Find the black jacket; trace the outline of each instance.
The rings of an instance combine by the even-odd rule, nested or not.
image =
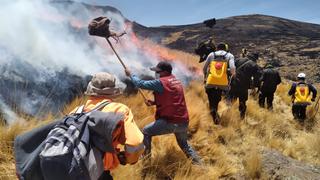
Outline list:
[[[232,80],[231,89],[235,90],[247,90],[250,88],[251,84],[251,78],[257,78],[258,72],[259,74],[259,66],[253,61],[247,58],[241,58],[235,62],[236,68],[236,78]],[[254,80],[255,82],[258,80]]]
[[[260,91],[263,93],[274,93],[276,91],[277,85],[281,83],[281,78],[278,71],[272,68],[266,68],[265,70],[264,68],[262,75],[260,79],[261,83],[261,86]]]

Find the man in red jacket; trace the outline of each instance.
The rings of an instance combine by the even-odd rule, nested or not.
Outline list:
[[[182,84],[172,73],[172,67],[170,63],[163,61],[158,63],[156,67],[151,68],[152,71],[155,71],[156,75],[156,79],[147,81],[139,79],[136,75],[131,75],[131,73],[127,68],[125,71],[126,75],[131,77],[134,84],[139,88],[150,90],[154,91],[154,101],[149,100],[145,103],[149,106],[155,105],[156,107],[155,121],[151,123],[144,127],[143,132],[144,136],[145,154],[147,155],[151,153],[151,141],[153,136],[162,135],[167,134],[174,133],[179,146],[181,148],[188,158],[191,158],[194,164],[200,164],[201,162],[200,158],[194,150],[189,144],[187,140],[187,132],[189,121],[189,117],[184,96],[183,88]]]

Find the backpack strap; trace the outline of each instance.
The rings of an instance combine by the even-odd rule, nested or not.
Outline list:
[[[235,69],[238,70],[242,68],[252,60],[248,60],[246,61],[240,65],[240,66]]]
[[[80,106],[79,106],[75,112],[75,114],[79,114],[83,112],[84,108],[84,105]]]
[[[227,60],[227,56],[229,52],[225,52],[227,53],[224,55],[225,60],[226,58]]]
[[[85,113],[86,114],[88,115],[93,112],[99,110],[103,109],[104,107],[111,103],[112,102],[106,101],[105,101],[101,103],[91,110]]]

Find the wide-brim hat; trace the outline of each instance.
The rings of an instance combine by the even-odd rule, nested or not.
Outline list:
[[[85,95],[92,96],[103,96],[111,98],[113,98],[117,97],[122,94],[121,91],[121,89],[117,87],[116,86],[115,81],[116,83],[116,78],[112,75],[108,73],[104,72],[100,72],[100,73],[95,74],[92,79],[88,84],[87,89],[85,92]]]

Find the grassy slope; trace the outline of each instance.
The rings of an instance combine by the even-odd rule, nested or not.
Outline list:
[[[208,109],[207,98],[201,82],[195,81],[186,87],[185,94],[190,116],[190,124],[189,129],[190,141],[203,159],[205,163],[204,167],[193,166],[178,147],[172,134],[153,138],[152,160],[150,164],[145,164],[141,161],[135,165],[131,166],[122,166],[113,172],[115,179],[124,179],[128,177],[131,179],[141,179],[142,176],[148,179],[162,179],[166,178],[179,179],[215,179],[233,174],[241,174],[253,178],[258,176],[265,177],[268,176],[261,171],[261,157],[259,150],[266,147],[278,150],[284,154],[299,160],[313,164],[320,165],[320,129],[318,124],[313,122],[319,120],[319,115],[315,121],[308,122],[304,127],[294,122],[291,114],[290,99],[286,95],[288,88],[288,84],[282,84],[278,89],[273,112],[258,108],[256,100],[251,97],[248,102],[248,116],[243,122],[239,118],[237,103],[229,109],[224,102],[220,103],[220,114],[222,114],[222,125],[217,126],[213,124]],[[16,135],[54,119],[50,114],[43,123],[35,119],[23,120],[9,127],[0,126],[0,179],[14,179],[15,175],[14,162],[12,147],[13,140]],[[135,116],[135,120],[141,128],[145,125],[153,120],[154,109],[145,106],[141,97],[137,95],[126,98],[120,98],[116,100],[123,103],[131,108]],[[171,53],[183,58],[194,66],[199,68],[196,57],[180,52],[170,50]],[[64,109],[65,113],[80,103],[81,99],[77,99]]]

